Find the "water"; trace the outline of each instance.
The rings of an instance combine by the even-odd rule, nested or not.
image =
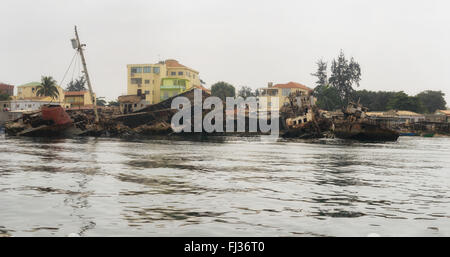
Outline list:
[[[9,138],[2,135],[0,141],[0,236],[66,236],[73,233],[83,236],[365,236],[374,233],[384,236],[450,236],[450,138],[401,137],[397,143],[362,143],[337,140],[285,141],[274,143],[261,142],[258,138],[224,138],[212,141],[189,141],[98,139],[93,138],[48,140],[24,138]]]

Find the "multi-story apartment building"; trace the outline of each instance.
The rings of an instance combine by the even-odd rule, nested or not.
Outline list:
[[[181,64],[177,60],[169,59],[155,64],[131,64],[127,65],[127,95],[133,95],[144,96],[145,102],[148,104],[154,104],[180,93],[195,86],[200,86],[199,72]]]

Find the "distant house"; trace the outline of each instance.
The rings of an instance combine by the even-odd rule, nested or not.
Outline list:
[[[7,84],[3,83],[0,83],[0,94],[6,94],[10,96],[13,96],[14,94],[14,86],[12,85]]]
[[[120,104],[120,112],[124,114],[131,113],[139,110],[144,108],[150,104],[148,101],[146,101],[145,95],[124,95],[118,97],[118,101]]]
[[[396,117],[402,123],[410,123],[422,121],[425,121],[425,115],[416,113],[411,111],[397,110],[393,110],[386,112],[387,115]]]
[[[299,92],[303,95],[307,95],[313,91],[312,89],[302,84],[295,82],[291,82],[284,84],[276,84],[274,87],[272,83],[269,83],[267,88],[262,88],[258,90],[260,94],[258,97],[259,107],[260,105],[259,111],[268,111],[272,109],[272,105],[277,103],[278,105],[273,107],[278,110],[285,104],[289,102],[288,97],[290,93]]]
[[[450,110],[438,110],[434,113],[437,115],[445,117],[445,122],[450,122]]]
[[[70,104],[70,108],[93,107],[94,104],[92,100],[91,94],[87,91],[65,91],[64,94],[65,103]],[[95,95],[94,93],[94,97],[96,97]]]
[[[29,99],[22,99],[18,100],[14,99],[12,100],[4,101],[0,101],[0,125],[7,121],[21,117],[24,112],[34,112],[39,110],[44,105],[62,105],[63,107],[67,107],[63,104],[52,101],[33,100]]]
[[[41,83],[39,82],[29,82],[31,83],[24,84],[17,87],[17,95],[14,99],[21,100],[26,100],[45,101],[63,103],[64,101],[64,93],[63,89],[59,86],[58,85],[56,86],[59,94],[57,98],[53,99],[51,97],[45,96],[37,96],[37,90],[39,85],[40,87]]]

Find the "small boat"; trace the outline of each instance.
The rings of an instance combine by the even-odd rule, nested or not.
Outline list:
[[[425,133],[421,135],[424,137],[434,137],[435,133]]]
[[[399,135],[402,136],[418,136],[420,135],[414,132],[400,132]]]

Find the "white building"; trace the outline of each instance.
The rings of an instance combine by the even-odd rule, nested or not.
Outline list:
[[[7,121],[16,119],[21,117],[22,113],[27,112],[39,111],[42,105],[60,105],[60,103],[51,102],[51,101],[28,100],[10,100],[8,101],[0,101],[0,125],[4,124]]]

